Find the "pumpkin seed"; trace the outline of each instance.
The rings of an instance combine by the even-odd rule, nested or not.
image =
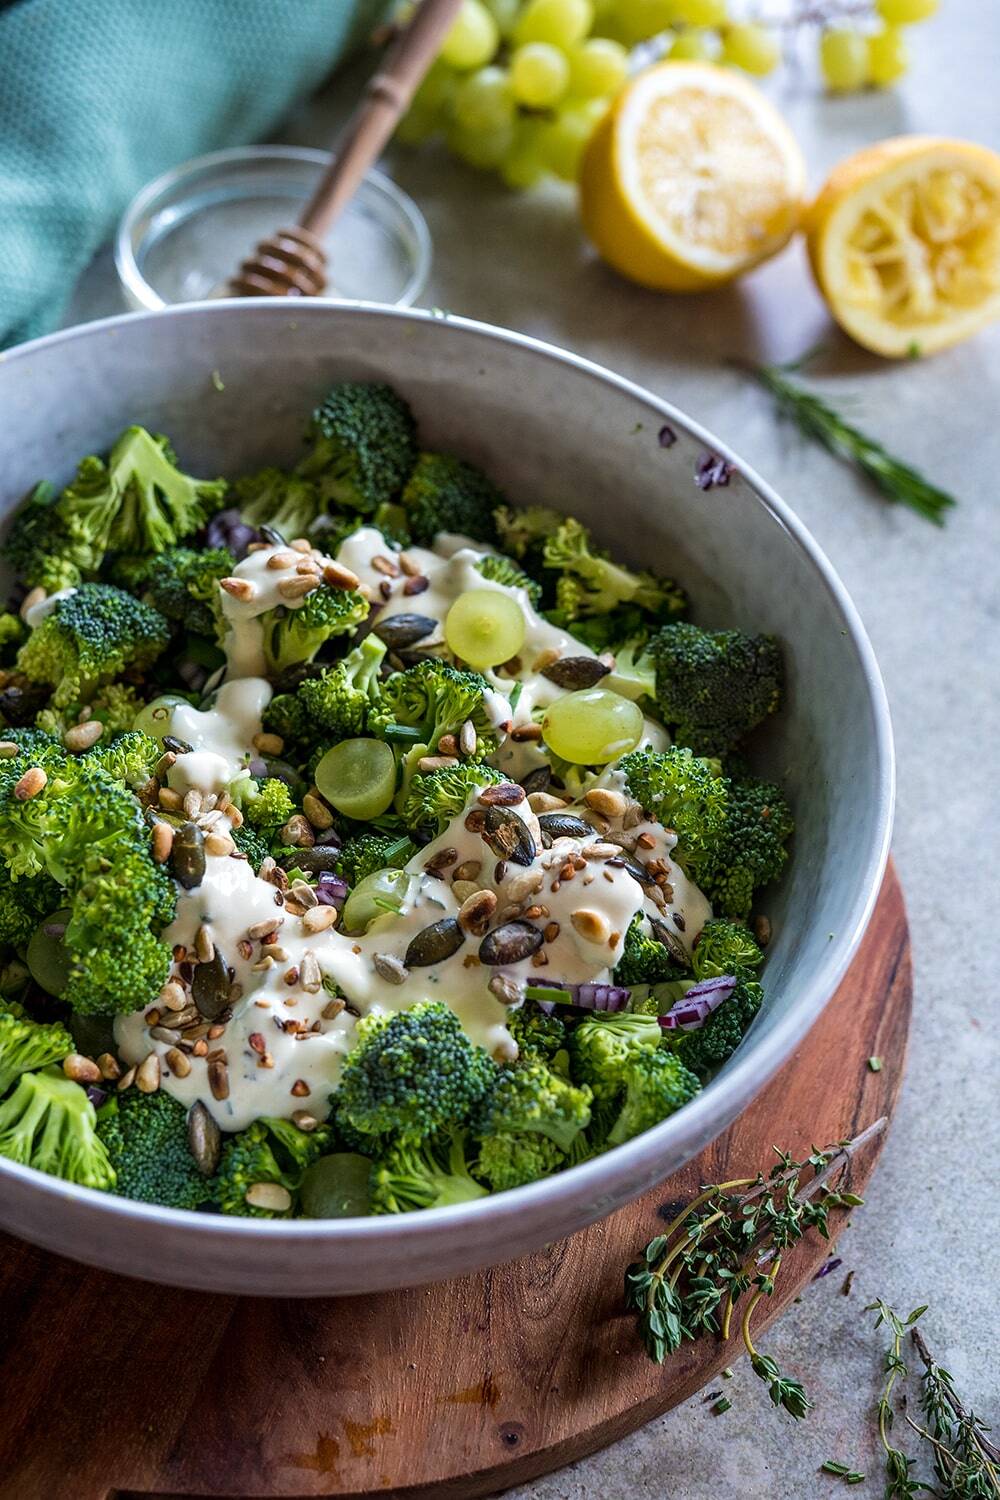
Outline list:
[[[374,633],[385,643],[388,648],[396,650],[410,646],[428,637],[437,627],[437,620],[414,613],[404,613],[395,614],[377,622],[374,627]]]
[[[684,946],[665,924],[652,917],[648,917],[655,940],[668,950],[672,960],[684,969],[689,969],[692,964]]]
[[[521,779],[520,784],[527,796],[537,793],[543,793],[547,791],[551,778],[550,767],[542,766],[534,769]]]
[[[497,927],[483,938],[478,951],[481,963],[489,967],[496,967],[514,964],[535,954],[541,947],[544,940],[542,931],[524,921],[514,920]]]
[[[165,751],[172,752],[176,755],[191,752],[193,747],[189,742],[169,734],[164,736],[162,741]]]
[[[533,837],[523,820],[505,807],[493,805],[486,808],[482,838],[499,858],[525,866],[530,865],[536,857],[537,847]]]
[[[593,826],[577,816],[563,812],[555,811],[540,814],[538,818],[539,827],[543,833],[547,834],[552,838],[567,837],[577,839],[589,838],[594,832]]]
[[[215,1021],[229,1005],[230,981],[228,967],[217,947],[211,961],[199,964],[195,967],[191,983],[192,997],[200,1015],[207,1021]]]
[[[558,686],[569,690],[578,690],[592,687],[610,672],[610,667],[597,657],[577,656],[575,657],[563,657],[543,668],[540,674]]]
[[[175,877],[186,891],[199,887],[205,875],[206,863],[203,834],[195,824],[189,821],[183,824],[175,834],[171,851],[171,863]]]
[[[404,957],[404,963],[407,968],[430,966],[443,961],[456,953],[465,941],[465,934],[455,917],[447,917],[429,925],[416,934],[409,944]]]
[[[285,862],[289,868],[299,869],[310,874],[334,873],[341,853],[339,846],[329,843],[318,843],[311,847],[299,847],[293,856],[288,856]]]
[[[642,864],[625,856],[621,855],[607,861],[607,865],[614,868],[622,868],[635,880],[645,887],[655,886],[655,882],[653,878]]]
[[[266,525],[259,526],[258,531],[261,539],[273,546],[279,546],[284,547],[286,544],[285,539],[278,529],[270,525]]]
[[[190,1108],[187,1118],[187,1135],[188,1145],[199,1172],[206,1177],[212,1176],[217,1169],[221,1153],[221,1133],[217,1124],[203,1103],[199,1099]]]

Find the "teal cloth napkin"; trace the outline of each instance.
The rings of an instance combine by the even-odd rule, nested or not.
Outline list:
[[[259,139],[276,125],[295,99],[313,89],[386,8],[384,0],[21,0],[5,6],[0,0],[0,348],[36,335],[56,324],[77,276],[110,233],[128,200],[148,179],[198,153]]]

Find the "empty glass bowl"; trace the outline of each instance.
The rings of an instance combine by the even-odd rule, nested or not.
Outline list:
[[[261,239],[293,223],[330,158],[325,151],[289,146],[261,146],[224,150],[188,161],[147,184],[135,197],[120,221],[115,244],[116,267],[127,306],[135,310],[226,296],[226,281]],[[329,286],[325,295],[343,300],[412,306],[424,288],[431,263],[431,239],[425,220],[413,201],[380,172],[371,170],[324,241],[329,259]]]

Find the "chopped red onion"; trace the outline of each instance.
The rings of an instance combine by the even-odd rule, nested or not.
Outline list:
[[[335,906],[338,910],[342,908],[347,898],[348,892],[347,882],[341,877],[333,872],[325,871],[319,875],[315,891],[318,903]]]
[[[625,1009],[631,997],[631,991],[627,987],[601,983],[589,983],[565,984],[532,975],[527,981],[528,989],[552,989],[570,998],[563,1001],[543,1001],[532,995],[537,1003],[551,1013],[551,1007],[557,1004],[571,1005],[575,1008],[588,1011],[619,1012]]]
[[[683,998],[675,1003],[667,1013],[658,1017],[660,1026],[664,1029],[680,1029],[688,1031],[698,1029],[711,1014],[732,995],[738,980],[733,976],[719,976],[696,984],[687,990]]]
[[[95,1109],[99,1109],[104,1103],[109,1095],[107,1091],[95,1085],[87,1085],[85,1091],[89,1100]]]
[[[211,518],[206,529],[206,543],[210,548],[227,548],[238,561],[244,558],[251,543],[260,539],[259,532],[243,520],[239,508],[230,508],[221,511]]]
[[[826,1260],[815,1273],[812,1279],[817,1280],[822,1278],[831,1273],[842,1265],[842,1259],[839,1257],[831,1257]]]

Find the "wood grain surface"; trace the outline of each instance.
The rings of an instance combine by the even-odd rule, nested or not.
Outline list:
[[[752,1174],[768,1164],[772,1143],[795,1151],[852,1135],[895,1106],[904,1066],[911,996],[908,932],[900,887],[890,867],[871,926],[848,976],[810,1035],[748,1112],[683,1171],[609,1219],[532,1256],[459,1281],[374,1297],[311,1301],[238,1299],[159,1288],[96,1271],[0,1236],[0,1495],[5,1500],[142,1500],[149,1497],[474,1496],[489,1494],[565,1464],[621,1436],[693,1394],[736,1356],[736,1348],[705,1341],[687,1345],[660,1369],[648,1362],[622,1309],[623,1270],[668,1215],[707,1182]],[[810,1237],[786,1257],[777,1291],[758,1323],[776,1318],[830,1252],[827,1243]],[[852,1186],[864,1187],[884,1136],[854,1163]],[[867,1069],[871,1055],[883,1058],[882,1072]]]

